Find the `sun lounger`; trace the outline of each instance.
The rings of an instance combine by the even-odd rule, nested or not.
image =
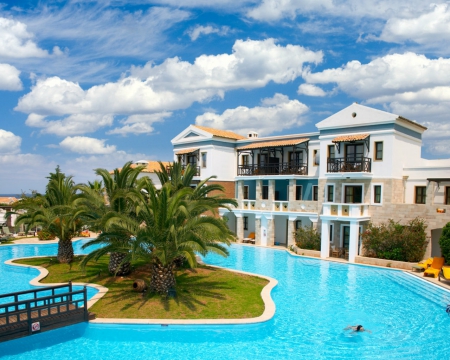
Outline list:
[[[439,273],[439,281],[441,281],[441,277],[442,278],[447,281],[450,281],[450,267],[448,266],[444,266]]]
[[[435,257],[430,267],[424,271],[424,276],[432,275],[432,276],[436,278],[441,270],[444,264],[445,260],[443,257]]]
[[[255,233],[253,232],[251,232],[247,238],[244,238],[242,242],[245,243],[251,243],[255,244]]]
[[[416,265],[415,264],[412,268],[414,272],[415,271],[421,272],[429,268],[431,265],[433,261],[433,258],[430,258],[426,260],[423,260]]]

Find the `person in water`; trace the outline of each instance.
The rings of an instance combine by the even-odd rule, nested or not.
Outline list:
[[[361,325],[357,325],[353,326],[349,325],[343,330],[352,330],[352,332],[367,332],[371,333],[371,331],[366,329]]]

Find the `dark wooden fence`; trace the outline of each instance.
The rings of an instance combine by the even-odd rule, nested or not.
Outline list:
[[[87,290],[85,286],[82,290],[73,291],[72,284],[69,282],[68,284],[50,287],[40,288],[26,291],[0,295],[0,342],[25,336],[77,323],[84,321],[88,321],[87,298]]]

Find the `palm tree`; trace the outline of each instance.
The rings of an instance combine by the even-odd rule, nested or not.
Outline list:
[[[150,289],[161,294],[167,294],[171,288],[175,287],[175,272],[177,260],[184,259],[191,268],[197,265],[196,254],[206,255],[210,251],[227,257],[228,252],[225,246],[234,240],[234,236],[224,221],[216,216],[218,207],[237,206],[236,200],[223,198],[223,188],[219,186],[208,186],[201,183],[194,190],[188,186],[173,185],[183,183],[173,177],[173,172],[171,180],[165,182],[161,189],[157,190],[149,180],[144,180],[140,189],[130,189],[124,196],[133,206],[136,212],[136,217],[130,217],[118,212],[111,212],[104,218],[105,226],[109,231],[103,233],[95,243],[100,243],[102,238],[107,239],[111,251],[123,251],[131,248],[131,252],[126,255],[125,260],[143,258],[151,265]],[[107,248],[101,248],[94,254],[90,254],[84,260],[83,265],[87,264],[89,260],[96,259],[107,252]],[[124,237],[128,241],[110,241]],[[210,191],[220,191],[215,196],[211,195]],[[186,173],[190,172],[188,166]]]
[[[71,240],[80,230],[83,224],[82,219],[87,208],[76,206],[77,196],[77,189],[71,175],[67,177],[60,170],[58,165],[55,173],[50,173],[49,181],[46,187],[46,191],[44,195],[37,194],[28,201],[18,202],[13,210],[25,210],[26,212],[18,216],[16,223],[17,225],[26,224],[26,230],[32,227],[37,226],[41,226],[59,238],[57,259],[61,263],[68,263],[72,262],[74,254]]]
[[[101,248],[94,250],[88,258],[97,260],[101,256],[110,252],[110,258],[108,267],[110,272],[118,276],[125,275],[130,272],[130,262],[125,260],[130,248],[130,234],[119,229],[115,229],[115,224],[108,221],[109,218],[122,215],[133,218],[136,216],[135,211],[132,205],[125,195],[132,189],[138,188],[141,181],[137,179],[144,167],[133,167],[132,162],[128,162],[121,168],[116,168],[112,175],[105,169],[95,169],[96,174],[101,177],[104,185],[104,193],[106,200],[106,204],[101,202],[99,198],[100,194],[96,194],[96,189],[98,186],[89,185],[81,188],[86,203],[91,209],[90,217],[92,226],[103,233],[96,238],[86,243],[82,248],[87,248],[96,245],[101,245]],[[106,236],[112,231],[115,235]]]

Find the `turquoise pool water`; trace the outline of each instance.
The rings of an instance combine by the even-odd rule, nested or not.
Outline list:
[[[271,293],[277,307],[275,318],[263,324],[223,326],[172,326],[164,327],[153,325],[107,325],[81,324],[0,344],[0,358],[5,359],[52,359],[64,357],[91,359],[264,359],[307,359],[408,359],[420,356],[429,359],[448,359],[450,352],[450,318],[445,311],[446,304],[450,303],[450,293],[406,274],[388,269],[376,269],[362,266],[333,263],[319,260],[294,257],[283,251],[235,245],[231,247],[231,256],[225,259],[217,256],[207,256],[206,263],[262,274],[276,278],[280,283]],[[1,291],[14,291],[15,284],[8,285],[11,271],[2,264],[0,270]],[[342,330],[348,324],[362,324],[373,332],[352,334]],[[16,246],[20,249],[6,251],[7,256],[25,256],[26,246]],[[41,255],[41,246],[33,246],[30,255]],[[5,262],[4,248],[0,248],[0,262]],[[35,274],[28,273],[27,281]]]

